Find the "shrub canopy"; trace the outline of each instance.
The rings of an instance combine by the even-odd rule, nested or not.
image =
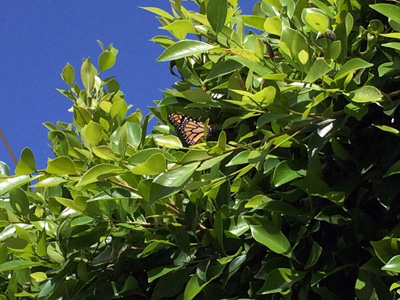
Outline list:
[[[37,170],[31,149],[23,149],[14,175],[10,176],[7,165],[0,164],[0,280],[1,299],[218,299],[395,299],[399,285],[400,259],[399,194],[400,150],[398,110],[400,99],[399,69],[400,7],[393,4],[378,4],[365,0],[265,0],[255,3],[252,15],[242,15],[236,0],[196,0],[197,11],[189,10],[178,1],[171,1],[171,12],[152,7],[143,8],[156,15],[168,36],[156,36],[151,40],[166,48],[157,60],[170,62],[171,74],[179,78],[146,117],[138,110],[128,113],[132,103],[139,99],[139,95],[124,95],[115,77],[104,78],[103,73],[114,65],[118,51],[111,45],[107,47],[100,43],[101,51],[96,67],[89,58],[84,59],[80,69],[80,85],[76,80],[75,69],[67,63],[61,75],[68,89],[59,91],[72,101],[73,123],[45,124],[55,157],[49,160],[46,170]],[[217,133],[189,147],[177,129],[167,123],[169,113],[179,113],[201,120],[197,133],[206,135],[209,124]],[[149,121],[154,116],[159,120],[149,133]]]

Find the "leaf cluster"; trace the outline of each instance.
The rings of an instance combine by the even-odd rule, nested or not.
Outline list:
[[[37,170],[31,149],[24,149],[13,176],[5,164],[0,164],[0,287],[0,299],[325,299],[397,299],[399,286],[400,260],[399,194],[400,152],[398,109],[400,102],[399,71],[400,7],[394,4],[378,4],[365,0],[265,0],[255,3],[252,15],[242,15],[237,0],[192,0],[197,11],[186,9],[179,0],[171,1],[171,13],[154,7],[143,8],[156,15],[167,35],[156,36],[151,40],[165,48],[158,60],[170,62],[170,70],[177,80],[145,117],[139,109],[132,113],[115,77],[102,78],[103,73],[114,65],[118,51],[111,45],[106,47],[100,42],[101,52],[96,67],[89,58],[84,59],[80,71],[81,86],[76,80],[74,67],[67,63],[61,75],[68,88],[58,91],[72,101],[73,123],[46,124],[55,158],[49,159],[46,170]],[[215,126],[218,134],[189,147],[167,120],[169,113],[181,113]],[[148,133],[149,121],[154,115],[160,121]]]

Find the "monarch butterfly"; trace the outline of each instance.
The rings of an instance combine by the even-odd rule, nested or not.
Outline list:
[[[205,130],[204,129],[204,123],[192,117],[181,114],[175,113],[170,113],[168,117],[169,122],[179,130],[183,136],[185,140],[189,145],[193,145],[199,142],[199,141],[204,135]],[[207,137],[214,132],[214,128],[212,125],[208,125],[207,130]]]

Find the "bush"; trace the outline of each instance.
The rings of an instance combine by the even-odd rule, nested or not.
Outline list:
[[[30,148],[23,149],[14,175],[10,176],[7,165],[1,164],[0,203],[0,299],[355,299],[396,299],[400,261],[399,193],[400,151],[398,108],[400,101],[399,67],[400,7],[393,4],[371,4],[367,1],[299,0],[264,0],[255,4],[252,15],[242,15],[236,0],[197,0],[198,12],[186,10],[179,1],[171,1],[173,15],[158,8],[144,8],[158,15],[162,26],[175,37],[157,36],[152,40],[166,48],[157,60],[170,62],[171,73],[179,78],[146,117],[138,110],[128,115],[129,106],[115,78],[100,79],[101,74],[115,64],[117,52],[112,46],[102,48],[97,68],[86,58],[80,68],[82,86],[75,81],[75,69],[67,63],[61,74],[69,89],[59,91],[72,101],[73,123],[46,124],[55,158],[49,160],[46,170],[37,170]],[[192,146],[181,140],[185,130],[195,131],[188,139],[207,136]],[[171,113],[188,115],[176,119],[176,126],[168,126],[167,116]],[[148,122],[154,115],[160,122],[147,134]]]

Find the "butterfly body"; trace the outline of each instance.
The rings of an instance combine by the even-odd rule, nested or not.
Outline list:
[[[210,125],[207,126],[207,130],[204,129],[205,123],[194,118],[186,115],[175,113],[170,113],[168,117],[169,122],[179,130],[187,143],[190,145],[193,145],[199,142],[203,138],[206,130],[207,137],[214,132],[214,127]]]

